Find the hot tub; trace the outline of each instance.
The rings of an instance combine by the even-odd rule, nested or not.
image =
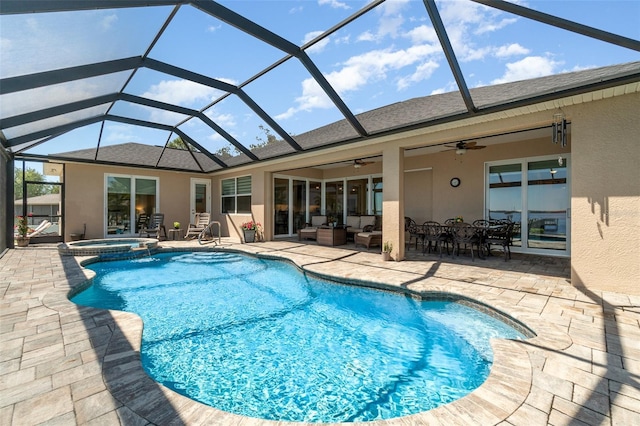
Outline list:
[[[158,248],[159,240],[148,238],[116,238],[112,239],[98,239],[75,241],[58,244],[58,252],[63,255],[82,256],[99,256],[102,258],[115,258],[136,257],[150,254]]]

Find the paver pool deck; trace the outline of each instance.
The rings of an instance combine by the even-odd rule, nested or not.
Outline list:
[[[379,253],[347,247],[326,247],[294,241],[277,241],[242,245],[225,240],[218,249],[230,249],[285,258],[307,271],[327,276],[384,283],[419,293],[444,292],[470,297],[520,320],[536,332],[537,336],[525,341],[494,340],[494,365],[486,382],[467,397],[424,413],[391,420],[364,423],[371,426],[423,425],[640,425],[640,297],[571,287],[569,259],[516,255],[508,263],[497,257],[480,260],[423,255],[410,250],[404,262],[383,262]],[[0,425],[148,425],[218,425],[267,426],[304,424],[261,420],[226,413],[188,399],[151,380],[144,371],[140,362],[141,319],[132,314],[77,306],[68,300],[69,292],[86,282],[94,273],[79,266],[85,258],[59,255],[55,246],[8,250],[0,260],[0,285],[2,300],[0,307]],[[165,241],[161,247],[200,248],[196,242]]]

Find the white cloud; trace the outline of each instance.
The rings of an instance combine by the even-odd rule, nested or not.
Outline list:
[[[506,70],[502,77],[499,78],[492,81],[491,84],[498,84],[534,78],[545,76],[553,74],[560,63],[548,58],[537,56],[529,56],[517,62],[506,64]]]
[[[411,0],[387,0],[381,5],[375,9],[382,11],[383,15],[388,16],[399,14],[410,1]]]
[[[211,101],[219,91],[213,88],[186,80],[164,80],[159,83],[150,87],[148,91],[142,94],[142,96],[152,99],[173,104],[197,108]]]
[[[301,4],[300,6],[291,8],[289,11],[289,14],[295,14],[303,11],[304,8]]]
[[[389,49],[369,51],[363,54],[349,58],[340,70],[334,71],[324,76],[334,89],[343,97],[350,92],[357,90],[369,83],[386,79],[388,71],[401,69],[408,66],[419,64],[432,54],[440,50],[439,46],[425,45],[416,45],[407,49],[395,50]],[[299,111],[308,111],[318,108],[330,108],[333,104],[314,79],[310,78],[302,81],[302,95],[295,100],[297,104],[275,118],[280,119],[290,118]],[[407,87],[412,82],[419,81],[423,78],[427,78],[437,64],[426,63],[420,65],[412,75],[401,80],[400,84],[402,88]]]
[[[235,127],[237,123],[234,116],[230,114],[219,113],[215,108],[210,108],[209,110],[205,111],[205,115],[217,124],[226,130],[227,127]]]
[[[495,51],[495,56],[500,58],[517,55],[525,55],[530,53],[530,50],[524,47],[517,43],[513,43],[511,44],[498,47]]]
[[[390,0],[383,3],[375,9],[381,16],[378,22],[378,27],[375,33],[367,31],[358,36],[358,41],[379,41],[387,36],[394,38],[399,36],[401,27],[405,20],[401,12],[410,0]]]
[[[321,6],[325,5],[329,5],[331,8],[335,8],[350,9],[351,7],[346,4],[346,3],[335,0],[318,0],[318,4]]]
[[[439,68],[439,62],[432,60],[423,63],[419,65],[416,69],[414,73],[409,76],[401,78],[397,83],[397,86],[399,90],[405,89],[411,85],[427,79],[431,77],[434,72]]]
[[[488,56],[494,52],[494,48],[488,46],[476,49],[468,47],[465,52],[464,59],[466,62],[474,60],[483,60],[487,56]]]
[[[214,32],[221,28],[223,26],[220,24],[218,25],[209,25],[206,29],[207,32]]]
[[[495,22],[489,21],[481,22],[479,26],[475,32],[475,34],[481,34],[489,32],[493,32],[503,28],[516,22],[517,22],[517,18],[508,18]]]
[[[350,35],[345,35],[345,36],[334,38],[334,42],[336,45],[345,44],[349,44],[350,42]]]
[[[434,29],[425,25],[421,25],[414,28],[408,32],[404,34],[406,38],[407,36],[414,44],[427,43],[439,43],[437,35]]]
[[[323,51],[325,47],[330,43],[330,37],[326,37],[306,50],[306,52],[312,52],[319,53]],[[303,40],[303,44],[305,44],[323,33],[323,31],[313,31],[306,34],[305,35]]]
[[[134,127],[130,125],[109,123],[105,128],[105,135],[104,139],[107,144],[113,143],[132,142],[140,142],[140,138],[138,137],[137,133],[133,131]]]
[[[101,27],[103,30],[107,30],[111,29],[113,25],[117,22],[118,18],[116,14],[111,14],[102,18],[101,22],[100,23]]]
[[[453,48],[458,58],[462,62],[481,60],[490,55],[516,54],[514,50],[510,53],[501,47],[486,45],[482,46],[478,45],[482,39],[479,35],[496,31],[516,22],[515,18],[502,18],[503,13],[479,4],[471,2],[450,1],[441,3],[440,12]],[[528,54],[524,51],[517,54]]]
[[[395,16],[386,16],[380,20],[377,36],[380,39],[387,36],[394,38],[398,36],[400,28],[404,22],[404,18],[400,14]]]
[[[374,34],[369,31],[365,31],[367,32],[362,33],[357,37],[357,41],[374,41],[376,38]]]

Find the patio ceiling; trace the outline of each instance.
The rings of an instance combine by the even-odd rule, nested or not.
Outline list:
[[[375,34],[380,16],[391,10],[392,1],[361,2],[361,10],[345,9],[320,22],[293,22],[283,11],[279,22],[263,22],[259,12],[260,7],[292,6],[293,2],[245,2],[197,0],[69,0],[47,1],[3,0],[0,6],[1,52],[0,73],[0,143],[18,158],[40,158],[139,166],[207,173],[340,144],[363,141],[381,135],[448,122],[640,80],[639,66],[620,67],[615,74],[593,72],[565,81],[560,77],[529,84],[505,83],[512,91],[468,79],[480,70],[459,59],[468,56],[451,37],[459,30],[442,12],[448,2],[411,2],[413,18],[425,22],[424,28],[433,34],[428,58],[436,69],[438,61],[451,80],[450,91],[442,93],[421,76],[411,90],[380,96],[382,104],[376,105],[373,97],[358,99],[356,90],[342,88],[333,68],[319,53],[322,47],[352,32]],[[640,41],[520,5],[496,0],[468,0],[477,10],[557,32],[559,37],[577,37],[620,52],[631,61],[639,59]],[[192,31],[193,27],[211,28],[214,34],[204,50],[192,51],[186,47],[204,35]],[[321,110],[300,104],[299,90],[307,85],[323,105]],[[162,85],[179,87],[169,99],[157,92]],[[179,136],[188,150],[168,149],[166,145]],[[311,35],[293,32],[297,26],[309,29],[324,28]],[[279,98],[290,99],[291,107],[283,113]],[[133,135],[131,129],[143,129],[147,132],[138,140]],[[105,137],[123,128],[124,138]],[[240,55],[253,57],[250,67],[240,60]],[[104,30],[95,26],[95,22],[110,22]],[[236,124],[241,121],[248,123],[241,131]],[[203,62],[214,55],[215,65]],[[376,52],[393,49],[391,43]],[[117,31],[106,34],[117,23]],[[34,42],[34,31],[41,37]],[[187,100],[187,93],[198,93]]]

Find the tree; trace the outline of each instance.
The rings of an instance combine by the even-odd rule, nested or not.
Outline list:
[[[215,155],[223,161],[233,157],[239,154],[239,151],[234,146],[232,152],[231,146],[226,146],[217,150],[214,154]]]
[[[23,198],[23,183],[25,179],[28,182],[46,182],[44,175],[32,168],[27,168],[25,171],[25,178],[23,181],[23,176],[22,169],[14,169],[14,199],[18,200]],[[44,183],[45,184],[27,184],[27,198],[49,194],[56,194],[60,192],[60,185],[52,185]]]
[[[194,146],[183,141],[181,137],[180,138],[179,136],[174,139],[170,141],[166,144],[166,147],[169,148],[184,150],[187,150],[187,146],[188,146],[190,150],[195,152],[199,152],[197,148],[194,147]]]
[[[252,144],[248,147],[252,150],[259,148],[264,147],[270,144],[278,143],[283,141],[282,139],[278,139],[275,135],[273,135],[269,129],[264,127],[263,125],[259,125],[260,130],[264,132],[266,139],[259,136],[255,138],[260,142],[257,144]]]

